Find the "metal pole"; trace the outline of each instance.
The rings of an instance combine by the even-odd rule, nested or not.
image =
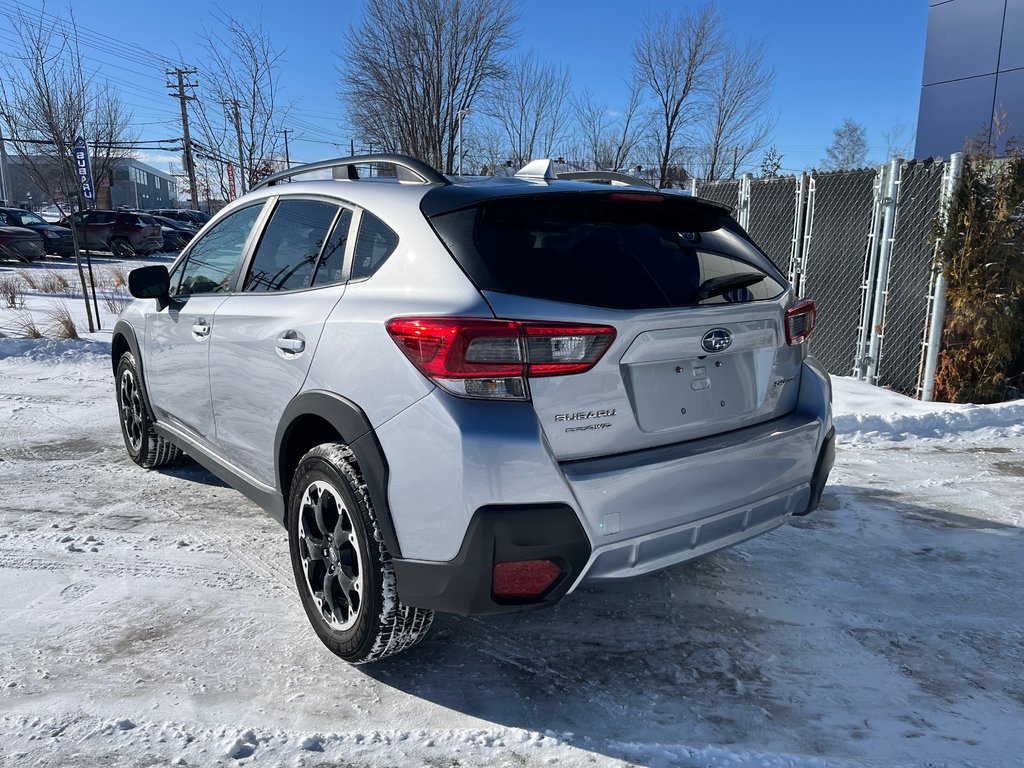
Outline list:
[[[886,196],[883,202],[885,207],[885,216],[880,247],[871,324],[871,334],[865,379],[874,386],[877,382],[877,376],[879,357],[884,331],[885,302],[887,294],[889,265],[892,249],[897,207],[897,199],[902,163],[902,157],[891,160],[886,186]]]
[[[929,402],[934,399],[935,379],[940,353],[946,306],[946,262],[935,263],[931,310],[928,326],[921,400]],[[948,227],[950,210],[955,197],[963,167],[964,153],[953,153],[945,171],[940,200],[940,217],[944,229]],[[936,245],[936,256],[943,243],[941,239]]]
[[[189,179],[190,187],[191,206],[194,210],[199,210],[197,185],[192,145],[189,128],[186,101],[195,100],[195,96],[186,96],[185,87],[194,87],[194,84],[186,84],[183,76],[197,73],[195,69],[186,70],[180,69],[164,71],[168,75],[177,75],[177,92],[169,95],[180,100],[183,135],[184,155],[186,170]],[[173,85],[166,86],[173,89]]]
[[[12,205],[8,193],[8,161],[4,139],[2,134],[0,134],[0,199],[2,199],[4,205]]]
[[[458,176],[462,176],[463,137],[463,122],[465,115],[469,113],[470,110],[466,109],[462,109],[457,112],[458,124]]]
[[[285,156],[286,164],[286,170],[290,168],[290,163],[289,146],[288,139],[289,129],[283,129],[284,141]]]
[[[738,191],[737,220],[741,227],[748,230],[750,219],[750,205],[752,174],[748,173],[742,176],[740,182]]]
[[[873,303],[872,298],[876,281],[879,251],[885,214],[885,194],[889,172],[889,165],[878,166],[874,187],[872,220],[865,257],[865,265],[861,287],[861,313],[858,342],[852,375],[860,380],[866,380],[870,354]]]
[[[243,149],[241,119],[239,108],[239,103],[237,99],[232,99],[231,103],[233,110],[233,118],[236,129],[239,164],[239,187],[240,195],[246,193],[244,168],[243,164],[244,160]]]
[[[788,277],[797,295],[802,295],[800,282],[802,277],[801,260],[801,255],[803,248],[803,234],[806,210],[806,189],[808,180],[807,173],[803,172],[796,182],[794,224],[791,245],[791,257]]]

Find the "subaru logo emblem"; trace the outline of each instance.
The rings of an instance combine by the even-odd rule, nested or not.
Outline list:
[[[702,338],[701,345],[704,350],[712,353],[721,352],[727,349],[732,343],[732,336],[728,330],[721,328],[717,328],[709,331]]]

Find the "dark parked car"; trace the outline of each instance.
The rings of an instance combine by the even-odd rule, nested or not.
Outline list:
[[[26,263],[32,261],[43,258],[44,254],[43,238],[39,233],[27,228],[11,226],[0,226],[0,258],[10,259]]]
[[[180,251],[191,241],[197,231],[197,229],[183,222],[162,216],[154,215],[152,217],[160,224],[164,242],[163,250],[170,252]]]
[[[189,209],[152,209],[147,212],[152,215],[162,216],[168,218],[190,225],[197,229],[201,227],[210,220],[211,215],[201,211]]]
[[[91,210],[74,214],[70,219],[73,223],[82,244],[88,248],[108,250],[116,256],[125,257],[140,255],[161,251],[165,245],[159,223],[150,215],[131,212],[108,210]],[[65,224],[70,220],[66,219],[61,224]]]
[[[69,256],[73,254],[72,234],[69,228],[56,225],[46,221],[36,213],[16,208],[0,208],[0,226],[22,227],[34,230],[42,236],[45,253],[63,256]]]

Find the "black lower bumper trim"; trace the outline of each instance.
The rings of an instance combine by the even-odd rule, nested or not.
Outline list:
[[[552,605],[563,596],[585,567],[591,552],[588,538],[572,508],[562,504],[535,505],[488,505],[477,510],[470,523],[458,555],[452,560],[445,562],[422,561],[397,558],[393,560],[400,598],[405,605],[463,615],[483,615],[515,612]],[[560,566],[561,573],[540,597],[527,600],[499,600],[492,595],[492,574],[495,563],[549,558]]]
[[[827,434],[818,457],[811,483],[811,496],[807,507],[801,512],[793,513],[797,516],[804,516],[814,511],[818,506],[830,472],[834,465],[836,453],[835,440],[835,430],[834,425]]]

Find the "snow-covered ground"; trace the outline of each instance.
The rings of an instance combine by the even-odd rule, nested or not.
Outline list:
[[[1023,766],[1024,747],[1024,402],[982,407],[923,404],[849,380],[835,380],[839,457],[821,510],[749,543],[691,564],[622,584],[581,589],[552,610],[488,619],[439,616],[429,639],[412,651],[374,666],[351,668],[326,651],[309,628],[292,583],[284,532],[263,512],[190,462],[165,472],[146,472],[128,461],[116,423],[108,345],[102,332],[82,341],[0,340],[0,766],[446,766],[841,766]]]

